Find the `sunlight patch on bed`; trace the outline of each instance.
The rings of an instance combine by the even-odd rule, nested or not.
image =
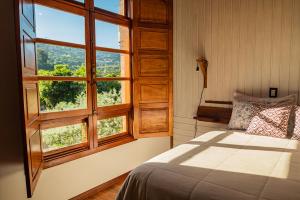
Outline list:
[[[221,134],[226,134],[226,131],[213,131],[206,133],[200,136],[195,138],[196,139],[194,139],[190,141],[197,142],[208,142],[216,137],[223,135]]]
[[[220,170],[233,172],[240,173],[256,175],[265,176],[270,176],[272,172],[276,166],[277,162],[281,157],[282,156],[282,152],[275,151],[271,151],[243,149],[239,151],[222,163],[217,169]]]
[[[223,144],[240,145],[245,144],[251,139],[251,135],[246,134],[242,132],[238,132],[234,131],[233,133],[232,131],[230,135],[229,135],[217,142],[219,144]]]
[[[291,153],[284,153],[280,159],[278,163],[274,169],[274,170],[271,175],[271,177],[279,178],[281,179],[285,179],[289,177],[291,174],[289,173],[295,170],[290,170],[292,166],[291,159]],[[300,178],[298,175],[299,179],[300,181]],[[298,168],[297,171],[299,170]]]
[[[181,166],[185,166],[203,168],[207,168],[214,169],[227,158],[229,157],[236,152],[236,149],[231,148],[215,147],[212,146],[208,148],[197,153],[190,157],[188,157],[180,163]]]
[[[181,145],[176,147],[157,156],[147,161],[147,163],[151,162],[162,163],[168,163],[175,159],[180,157],[191,151],[196,148],[200,146],[199,145],[189,144],[183,144]]]

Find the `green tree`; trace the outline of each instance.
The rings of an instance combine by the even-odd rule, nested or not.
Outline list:
[[[40,95],[41,107],[46,110],[48,108],[52,109],[60,103],[62,102],[75,104],[77,100],[78,96],[82,95],[82,94],[85,90],[85,86],[83,83],[79,82],[52,81],[44,81],[39,84],[40,90]],[[64,76],[83,75],[85,74],[85,70],[84,66],[82,66],[77,70],[73,72],[73,71],[68,68],[68,65],[55,65],[53,71],[45,70],[39,70],[39,74],[41,75],[54,76]]]
[[[44,49],[38,48],[37,51],[37,63],[39,67],[43,69],[48,68],[49,68],[48,61],[48,54]]]

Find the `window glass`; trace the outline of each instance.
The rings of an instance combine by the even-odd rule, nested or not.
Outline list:
[[[128,81],[102,81],[97,83],[97,104],[99,107],[116,105],[129,103],[130,101],[130,82]]]
[[[103,138],[119,134],[127,131],[127,123],[126,116],[119,116],[121,117],[117,117],[100,120],[97,121],[97,131],[98,139],[103,139]]]
[[[73,110],[80,109],[87,109],[87,89],[85,82],[65,81],[39,81],[39,86],[40,108],[40,112],[53,112]]]
[[[98,20],[96,20],[96,46],[100,47],[111,48],[116,49],[129,50],[129,31],[128,27],[126,27]]]
[[[35,5],[36,27],[36,34],[38,38],[42,38],[73,43],[81,44],[85,44],[85,24],[84,17],[55,9],[39,5]]]
[[[86,129],[87,131],[86,123],[81,123],[79,124],[71,125],[60,127],[55,128],[45,129],[41,131],[42,137],[42,143],[43,151],[46,152],[53,150],[56,150],[65,147],[87,142],[87,136]]]
[[[94,0],[94,3],[95,7],[99,8],[115,13],[122,15],[124,15],[124,0]]]
[[[112,53],[108,52],[98,51],[96,53],[96,71],[97,77],[128,77],[130,76],[129,71],[130,60],[128,54]]]
[[[45,76],[61,76],[84,77],[86,76],[85,57],[85,50],[76,48],[67,47],[52,45],[47,44],[37,43],[36,48],[36,52],[38,71],[38,75]]]
[[[85,0],[73,0],[81,3],[85,3]]]

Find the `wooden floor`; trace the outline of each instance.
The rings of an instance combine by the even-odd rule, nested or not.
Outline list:
[[[121,180],[112,186],[107,189],[96,194],[84,200],[114,200],[124,181],[124,179]]]

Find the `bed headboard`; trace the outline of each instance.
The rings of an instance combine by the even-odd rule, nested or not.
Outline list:
[[[228,124],[230,120],[232,111],[232,108],[217,107],[207,106],[199,106],[197,112],[197,116],[194,117],[194,119],[196,119],[200,121],[210,122],[219,123]]]

